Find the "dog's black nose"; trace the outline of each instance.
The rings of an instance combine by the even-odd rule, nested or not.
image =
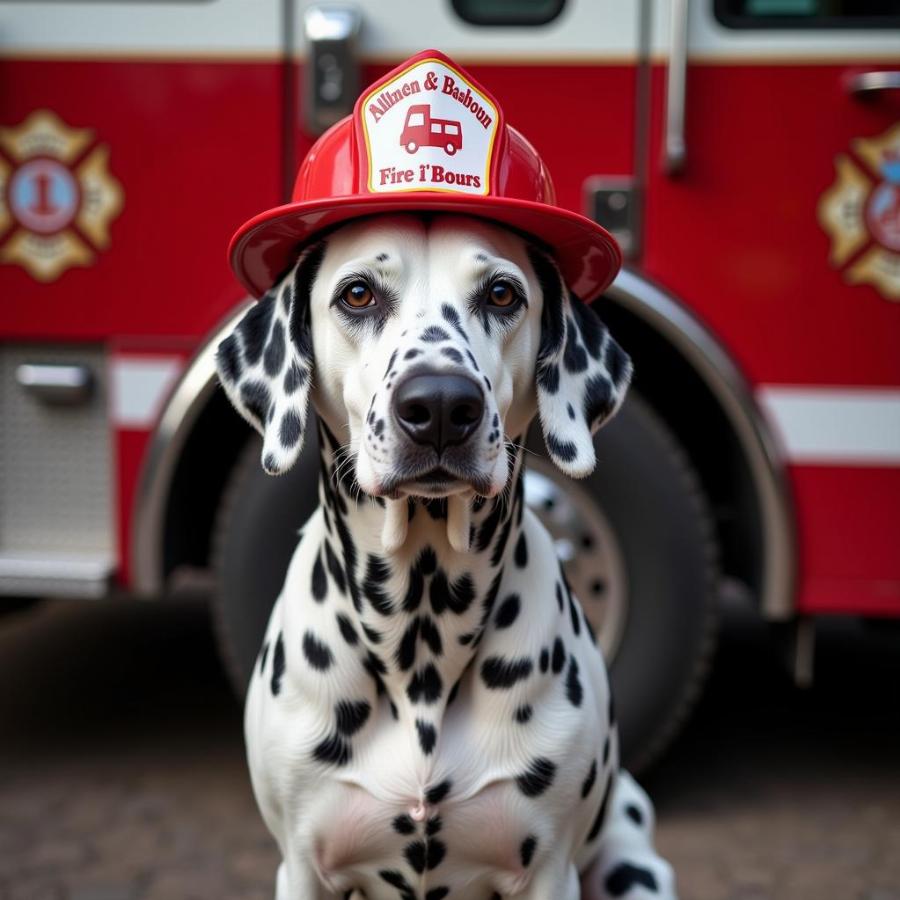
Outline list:
[[[414,442],[433,446],[439,454],[444,448],[464,442],[481,422],[484,411],[484,399],[481,385],[469,376],[453,374],[419,374],[407,378],[395,390],[392,405],[393,413],[400,426]]]

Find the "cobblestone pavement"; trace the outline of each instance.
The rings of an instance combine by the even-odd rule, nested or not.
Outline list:
[[[271,898],[276,853],[256,813],[244,767],[239,712],[221,673],[203,607],[196,604],[91,603],[58,602],[6,619],[0,626],[0,899],[7,900],[251,900]],[[645,781],[658,806],[660,847],[676,867],[683,900],[832,900],[900,900],[900,634],[871,633],[851,627],[827,629],[820,641],[816,687],[805,693],[792,688],[759,626],[729,627],[705,699],[681,739]]]

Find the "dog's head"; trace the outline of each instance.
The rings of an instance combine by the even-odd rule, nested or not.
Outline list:
[[[549,455],[563,471],[578,478],[591,472],[596,462],[591,434],[616,412],[630,380],[631,362],[594,313],[570,295],[552,258],[525,238],[499,226],[463,216],[405,214],[370,218],[344,226],[304,252],[293,270],[245,315],[217,351],[219,377],[235,407],[264,436],[263,468],[276,475],[295,463],[303,444],[309,397],[339,443],[349,448],[360,487],[369,495],[433,497],[472,493],[492,497],[503,489],[509,476],[507,440],[522,436],[537,409]]]

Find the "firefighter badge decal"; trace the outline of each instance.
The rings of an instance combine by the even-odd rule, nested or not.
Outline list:
[[[92,130],[69,127],[50,110],[36,110],[16,127],[0,127],[0,263],[23,266],[38,282],[53,282],[72,266],[89,267],[110,243],[110,225],[123,207],[123,190],[108,170],[109,151],[107,146],[96,142]]]
[[[850,154],[840,154],[835,158],[836,180],[822,196],[818,208],[819,222],[831,239],[830,263],[841,271],[845,280],[851,284],[870,284],[890,301],[900,301],[900,122],[882,136],[874,138],[858,138],[852,142]]]
[[[368,167],[368,190],[373,193],[405,191],[432,191],[487,195],[490,189],[490,172],[493,147],[498,128],[498,110],[492,100],[462,74],[442,60],[427,57],[416,62],[389,81],[377,84],[359,103]]]

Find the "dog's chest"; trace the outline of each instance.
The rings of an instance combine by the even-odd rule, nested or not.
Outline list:
[[[350,884],[364,890],[367,900],[395,900],[399,896],[443,898],[445,890],[475,900],[492,898],[499,878],[513,879],[527,875],[522,859],[536,830],[543,837],[558,827],[558,814],[527,801],[517,780],[527,768],[526,760],[508,752],[507,735],[478,740],[484,728],[472,728],[473,715],[465,685],[452,711],[442,724],[441,745],[426,768],[410,749],[417,740],[386,711],[366,746],[358,746],[357,761],[336,775],[322,795],[328,799],[317,804],[311,828],[314,853],[324,879],[338,888]]]

